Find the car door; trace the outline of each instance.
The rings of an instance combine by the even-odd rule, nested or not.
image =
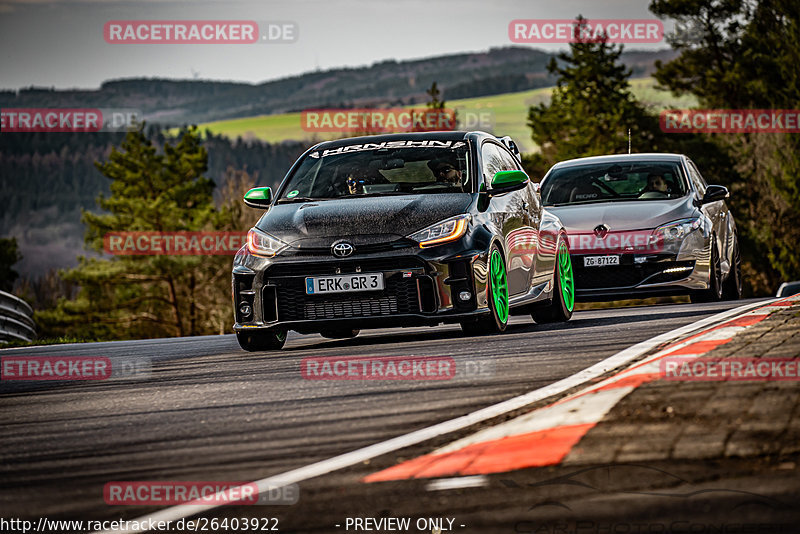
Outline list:
[[[529,186],[520,190],[498,195],[491,198],[492,219],[506,243],[507,266],[509,294],[514,295],[526,292],[530,286],[530,281],[532,262],[531,242],[535,240],[533,222],[530,208],[533,202],[533,189]],[[501,144],[488,140],[481,145],[481,159],[484,183],[486,188],[490,187],[492,178],[496,172],[507,170],[522,170],[512,155]]]
[[[731,215],[724,201],[722,200],[702,205],[701,209],[711,220],[721,261],[721,269],[723,273],[729,272],[730,264],[729,258],[732,256],[733,236],[730,230],[732,226]],[[704,195],[707,187],[707,183],[697,168],[691,160],[688,160],[689,167],[693,182],[699,183],[703,190],[700,194],[700,199]]]

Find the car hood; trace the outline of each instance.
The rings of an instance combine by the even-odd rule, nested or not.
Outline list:
[[[688,195],[679,199],[669,200],[652,200],[596,203],[565,206],[552,206],[545,208],[561,220],[568,232],[592,232],[599,224],[604,224],[613,232],[619,231],[652,229],[666,223],[680,219],[697,216],[698,212],[692,203],[693,197]]]
[[[336,239],[349,238],[355,245],[392,241],[403,237],[444,219],[466,212],[472,201],[472,195],[466,193],[452,194],[438,194],[351,198],[299,203],[279,204],[274,206],[259,220],[256,227],[290,245],[305,247],[328,246]]]

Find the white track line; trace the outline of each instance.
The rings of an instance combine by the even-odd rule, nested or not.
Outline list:
[[[356,450],[283,473],[252,482],[257,485],[259,493],[321,476],[409,446],[415,445],[439,436],[457,431],[534,403],[581,385],[631,361],[666,342],[757,307],[766,305],[781,299],[773,298],[725,311],[636,344],[613,355],[575,374],[549,385],[469,414]],[[175,521],[205,512],[223,506],[223,504],[187,505],[183,504],[166,508],[155,513],[130,520],[140,525],[162,521]],[[105,533],[144,532],[149,529],[106,530]]]
[[[488,478],[482,475],[471,476],[447,478],[434,480],[428,483],[426,486],[426,491],[436,491],[467,488],[480,487],[486,486],[488,482]]]
[[[552,429],[564,426],[582,425],[599,422],[619,401],[635,389],[633,386],[613,388],[594,392],[590,394],[571,398],[570,402],[563,402],[544,407],[507,421],[483,429],[431,452],[430,456],[443,454],[458,451],[473,444],[484,443],[514,436]]]

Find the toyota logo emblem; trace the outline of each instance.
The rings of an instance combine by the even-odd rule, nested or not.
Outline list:
[[[598,237],[602,239],[606,236],[609,230],[609,227],[603,224],[601,224],[594,228],[594,234]]]
[[[355,250],[354,246],[347,242],[337,242],[332,245],[332,255],[339,257],[346,257],[351,255]]]

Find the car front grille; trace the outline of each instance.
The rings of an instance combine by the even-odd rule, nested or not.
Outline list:
[[[278,317],[281,321],[370,317],[412,313],[419,313],[419,308],[416,281],[412,278],[402,278],[402,275],[393,275],[386,278],[384,290],[379,292],[345,293],[326,295],[306,295],[304,279],[300,278],[271,280],[277,285]]]
[[[398,312],[397,298],[393,296],[389,297],[382,297],[362,299],[354,299],[343,301],[333,301],[329,300],[318,302],[306,302],[304,305],[304,311],[305,319],[327,319],[361,317],[370,317],[395,314]]]
[[[584,267],[582,256],[577,256],[572,259],[575,278],[575,286],[577,290],[584,290],[614,288],[631,288],[645,282],[649,284],[671,282],[686,278],[692,271],[695,261],[671,262],[662,262],[594,267]],[[683,268],[687,269],[664,273],[665,270]]]
[[[272,265],[266,275],[268,286],[273,287],[276,295],[279,321],[286,321],[373,317],[420,313],[417,279],[420,277],[430,283],[430,277],[425,276],[424,262],[416,258],[399,258],[318,262],[295,262]],[[355,273],[384,272],[385,290],[350,293],[339,293],[324,295],[306,295],[305,277]],[[414,276],[404,276],[402,271],[412,271]]]

